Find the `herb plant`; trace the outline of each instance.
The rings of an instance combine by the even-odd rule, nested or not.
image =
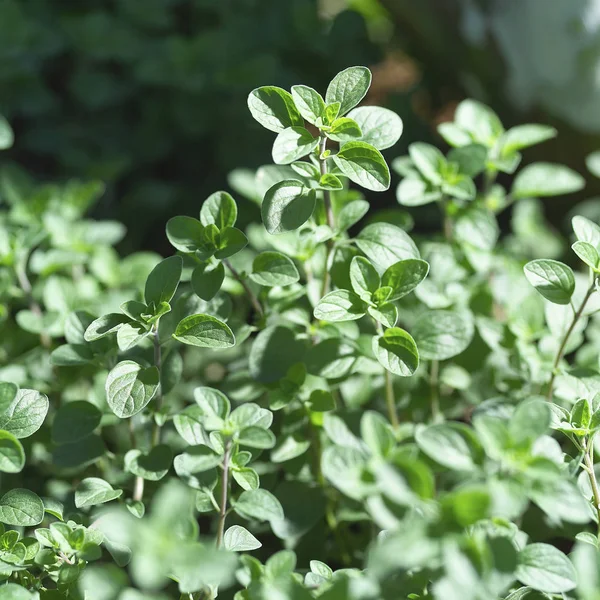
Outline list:
[[[597,204],[586,202],[572,219],[573,253],[544,221],[540,199],[581,190],[584,178],[565,166],[536,162],[519,169],[522,150],[556,136],[554,128],[530,124],[505,130],[492,109],[469,99],[457,106],[454,122],[441,124],[439,132],[452,148],[445,154],[427,143],[411,143],[408,156],[394,159],[399,209],[378,211],[376,194],[391,187],[390,170],[381,151],[391,149],[403,133],[401,117],[384,108],[362,104],[372,79],[368,68],[351,66],[334,77],[323,96],[307,86],[257,88],[247,97],[251,116],[274,134],[272,165],[231,174],[233,190],[260,205],[263,223],[239,229],[237,201],[224,190],[210,195],[195,216],[174,216],[165,227],[174,252],[169,258],[141,252],[121,259],[112,247],[126,234],[120,223],[85,219],[85,212],[103,192],[98,182],[40,186],[9,167],[1,172],[0,259],[0,472],[0,599],[193,600],[221,597],[239,600],[310,599],[598,599],[600,586],[600,496],[594,448],[600,425],[600,373],[598,368],[600,243]],[[409,207],[437,204],[443,225],[439,235],[410,237],[413,220]],[[501,237],[498,216],[512,208],[511,231]],[[13,142],[9,124],[0,120],[0,145]]]

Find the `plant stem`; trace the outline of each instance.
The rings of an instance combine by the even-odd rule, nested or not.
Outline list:
[[[324,267],[321,293],[321,297],[325,296],[329,290],[330,283],[329,266],[334,248],[334,243],[332,237],[326,241],[326,255]],[[329,190],[323,190],[323,198],[327,225],[334,231],[334,219],[331,200],[331,194]],[[320,164],[320,172],[321,176],[325,175],[328,171],[327,164],[327,159],[323,157],[327,144],[327,138],[322,135],[320,143],[320,156],[319,160]]]
[[[584,462],[589,478],[594,500],[594,504],[598,519],[598,534],[600,537],[600,492],[595,473],[593,457],[593,442],[590,438],[588,446],[585,439],[583,440],[584,458]]]
[[[162,359],[161,348],[158,331],[158,326],[156,325],[153,332],[154,354],[154,364],[158,369],[160,379],[162,364]],[[156,446],[160,444],[161,432],[162,425],[160,425],[158,421],[155,421],[152,438],[152,446]],[[156,410],[157,414],[161,410],[163,401],[162,392],[162,387],[159,379],[156,398]]]
[[[547,395],[547,400],[552,402],[553,392],[553,386],[557,371],[558,366],[562,358],[569,338],[582,314],[585,307],[595,288],[593,282],[592,282],[578,310],[574,314],[571,322],[559,347],[554,360],[551,375],[548,386]]]
[[[225,451],[223,459],[223,465],[221,499],[219,519],[218,523],[216,544],[217,548],[221,547],[223,539],[227,511],[229,478],[229,465],[231,456],[232,442],[229,438],[226,443],[225,447]]]
[[[434,421],[438,421],[440,416],[439,391],[439,360],[432,360],[431,365],[430,377],[431,397],[431,410]]]
[[[399,420],[396,405],[393,384],[392,373],[385,368],[384,368],[386,405],[389,419],[394,429],[399,428]],[[381,335],[383,335],[383,328],[381,324],[373,319],[377,332]]]
[[[394,429],[397,429],[399,426],[399,420],[395,400],[395,396],[393,386],[392,373],[386,369],[384,369],[385,377],[386,401],[387,408],[390,421]]]
[[[231,273],[234,278],[241,284],[249,299],[256,313],[261,317],[265,314],[259,301],[256,296],[246,282],[239,273],[231,264],[228,259],[224,259],[223,262],[227,267]]]
[[[145,483],[143,477],[136,476],[134,486],[133,496],[132,497],[134,501],[142,501],[144,492],[144,487]],[[134,428],[133,422],[133,418],[130,418],[128,423],[129,429],[130,442],[132,449],[137,449],[137,441]]]

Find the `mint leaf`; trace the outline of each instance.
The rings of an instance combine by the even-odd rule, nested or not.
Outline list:
[[[184,318],[177,326],[173,337],[184,344],[202,347],[219,348],[227,348],[235,345],[235,338],[233,333],[226,323],[212,316],[204,314],[196,314]]]
[[[403,129],[403,123],[401,119],[397,114],[390,110],[385,108],[374,106],[362,106],[352,110],[347,116],[354,120],[358,125],[361,131],[360,141],[367,143],[379,150],[383,150],[392,147],[400,139]]]
[[[301,115],[295,105],[291,94],[288,92],[276,86],[263,86],[252,91],[248,97],[248,106],[252,115],[262,126],[271,131],[278,133],[289,127],[303,125],[303,120]]]
[[[272,151],[273,161],[277,164],[289,164],[311,153],[319,145],[319,139],[314,137],[310,132],[303,127],[289,127],[280,132],[275,140]]]
[[[385,330],[384,335],[373,337],[372,345],[375,356],[381,365],[386,369],[396,375],[403,377],[407,377],[413,375],[419,364],[419,354],[416,343],[410,334],[401,328],[393,327]]]
[[[353,182],[367,189],[374,191],[384,191],[388,189],[390,185],[390,172],[385,160],[379,151],[369,144],[362,142],[356,142],[352,141],[345,144],[337,154],[333,156],[333,161],[341,172]]]
[[[256,256],[252,265],[252,273],[249,275],[251,279],[260,285],[269,287],[278,286],[287,286],[299,281],[300,276],[296,267],[292,260],[282,253],[271,251],[265,251]]]
[[[296,85],[291,88],[292,98],[296,106],[302,117],[314,125],[324,112],[325,107],[325,103],[321,95],[316,91],[308,86],[300,85]]]
[[[527,263],[524,267],[524,273],[530,284],[546,299],[556,304],[568,304],[575,290],[575,279],[572,269],[566,265],[558,261],[547,259],[538,259]]]
[[[366,312],[367,306],[363,300],[356,294],[347,290],[337,290],[329,293],[320,300],[314,310],[314,315],[316,319],[333,322],[356,320],[362,317]]]
[[[311,216],[314,210],[316,199],[315,191],[304,186],[301,182],[294,180],[284,180],[271,187],[267,192],[263,201],[261,210],[263,222],[268,232],[272,234],[279,234],[297,229],[305,223]]]
[[[356,66],[347,68],[336,75],[327,88],[325,100],[328,105],[338,102],[340,103],[339,111],[339,115],[344,115],[364,98],[371,84],[371,71],[365,67]]]
[[[156,392],[159,384],[159,373],[156,367],[144,368],[134,361],[128,360],[119,363],[110,371],[107,377],[105,387],[107,402],[112,411],[120,418],[128,418],[140,412],[150,401]]]

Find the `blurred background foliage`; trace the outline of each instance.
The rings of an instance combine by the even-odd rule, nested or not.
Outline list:
[[[234,168],[255,168],[270,160],[271,137],[254,123],[245,105],[248,91],[266,82],[288,87],[298,81],[322,90],[335,72],[351,64],[367,64],[374,72],[374,85],[367,101],[387,106],[402,115],[406,131],[392,155],[402,154],[410,142],[420,139],[444,146],[435,129],[439,122],[450,119],[457,103],[468,95],[491,105],[508,127],[526,121],[546,122],[559,128],[559,138],[541,146],[529,159],[564,162],[583,172],[585,155],[600,146],[600,0],[180,0],[0,0],[0,110],[15,129],[16,141],[7,158],[42,180],[100,179],[107,187],[95,215],[124,221],[129,231],[122,250],[145,248],[164,250],[164,221],[174,214],[195,214],[202,200],[216,189],[226,188],[228,175]],[[549,209],[558,224],[574,202],[596,194],[592,183],[581,196],[554,202]],[[5,157],[0,186],[7,185],[14,173]],[[250,201],[242,213],[248,221],[258,215],[257,208]],[[379,201],[382,206],[395,206],[393,189]]]

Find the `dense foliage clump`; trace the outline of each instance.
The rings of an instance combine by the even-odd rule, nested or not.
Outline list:
[[[361,104],[372,80],[365,67],[349,67],[334,77],[323,96],[308,86],[256,88],[247,99],[251,115],[274,135],[272,163],[234,181],[237,193],[261,206],[262,224],[239,227],[237,202],[227,191],[217,191],[202,203],[197,216],[175,216],[165,225],[173,256],[138,253],[121,259],[112,248],[126,233],[120,222],[86,220],[86,212],[103,192],[98,184],[37,185],[12,170],[3,174],[0,222],[0,471],[0,598],[121,600],[234,597],[238,600],[311,599],[598,599],[600,503],[594,447],[600,424],[600,374],[598,366],[600,227],[591,218],[596,206],[587,202],[572,220],[573,253],[566,253],[565,242],[544,223],[540,199],[581,190],[584,178],[561,164],[532,163],[519,170],[522,150],[556,136],[553,128],[528,124],[506,130],[490,108],[469,99],[458,105],[454,120],[438,129],[451,148],[447,155],[428,144],[416,143],[391,165],[401,177],[396,194],[402,208],[378,212],[376,193],[390,188],[391,175],[384,155],[402,136],[402,119],[388,109]],[[411,206],[437,203],[445,225],[438,236],[411,236]],[[501,237],[497,217],[512,208],[511,233]],[[12,131],[1,121],[0,145],[12,144]]]

